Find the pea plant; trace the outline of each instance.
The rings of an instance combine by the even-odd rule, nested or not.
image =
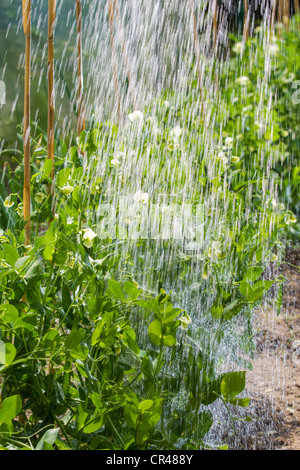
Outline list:
[[[287,116],[286,85],[292,65],[290,57],[296,47],[292,29],[281,38],[283,53],[273,47],[272,54],[279,54],[280,60],[272,65],[271,90],[279,89],[279,98],[267,120],[269,95],[262,101],[255,85],[264,66],[265,50],[250,38],[242,57],[236,37],[231,60],[217,77],[221,90],[210,105],[218,110],[218,118],[209,131],[204,131],[196,81],[191,78],[189,86],[179,94],[166,90],[143,112],[136,110],[129,113],[123,129],[110,122],[90,122],[75,141],[56,140],[54,162],[46,158],[47,139],[42,131],[32,138],[31,179],[31,244],[25,243],[21,191],[24,168],[21,160],[14,170],[7,165],[2,179],[0,246],[0,445],[2,449],[75,450],[199,449],[208,446],[206,439],[214,423],[214,404],[219,403],[226,411],[234,425],[236,407],[248,407],[250,400],[245,396],[246,378],[254,349],[251,315],[271,288],[277,293],[276,307],[281,313],[283,277],[269,274],[268,267],[277,268],[280,264],[286,236],[297,231],[296,170],[290,175],[284,172],[284,183],[280,187],[280,175],[284,168],[282,157],[298,159],[297,146],[291,129],[297,114]],[[239,353],[232,356],[237,368],[221,367],[228,334],[238,342]],[[166,221],[183,221],[183,237],[159,236],[167,226]],[[264,129],[256,122],[255,107],[260,104],[265,122]],[[245,333],[239,339],[234,329],[242,321]],[[120,194],[131,201],[123,212]],[[178,217],[188,205],[187,218]],[[257,59],[252,61],[254,45]]]

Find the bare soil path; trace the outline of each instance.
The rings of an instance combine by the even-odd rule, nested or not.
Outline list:
[[[299,270],[300,264],[300,250],[287,253],[286,263],[281,270],[286,279],[284,294],[283,311],[278,317],[273,310],[263,310],[257,314],[256,323],[256,332],[257,350],[253,364],[253,371],[247,372],[248,382],[247,387],[258,417],[261,413],[261,432],[252,437],[251,448],[257,449],[300,450],[300,274]]]

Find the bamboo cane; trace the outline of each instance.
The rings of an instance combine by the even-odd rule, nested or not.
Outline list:
[[[278,4],[278,0],[273,0],[272,18],[271,21],[271,29],[272,33],[274,33],[276,17],[277,8]]]
[[[25,245],[29,245],[31,236],[31,215],[30,182],[30,62],[31,40],[31,0],[22,0],[23,27],[25,38],[25,77],[24,100],[24,116],[23,133],[24,155],[24,176],[23,199],[23,211],[24,219],[26,223],[25,228]]]
[[[278,21],[281,22],[282,22],[283,16],[283,6],[284,0],[278,0],[278,12],[277,17],[278,15]]]
[[[54,118],[55,113],[54,92],[54,32],[55,24],[56,4],[56,0],[48,0],[48,123],[47,136],[48,140],[47,147],[47,158],[52,160],[52,166],[51,177],[53,180],[54,174]],[[49,191],[52,192],[52,189]]]
[[[77,128],[78,136],[85,128],[85,117],[83,95],[83,75],[82,52],[82,8],[80,0],[76,0],[76,13],[77,35],[77,42],[78,64],[78,81],[77,100],[78,120],[78,124]]]
[[[215,0],[214,5],[214,9],[213,24],[214,40],[213,42],[214,48],[215,51],[217,47],[218,33],[218,24],[217,20],[218,12],[217,4],[217,0]]]
[[[201,105],[201,112],[203,120],[204,126],[206,129],[206,121],[204,107],[203,99],[204,97],[203,91],[202,76],[201,66],[200,47],[200,43],[198,31],[197,27],[197,23],[196,14],[194,6],[194,0],[189,0],[190,7],[193,21],[193,27],[194,43],[196,59],[197,72],[198,76],[198,85],[200,97]]]
[[[294,5],[295,13],[298,13],[299,9],[299,0],[294,0]]]
[[[282,0],[282,6],[283,18],[283,22],[287,29],[289,29],[290,17],[290,0]]]
[[[113,0],[108,0],[109,14],[110,39],[112,52],[113,62],[113,76],[115,88],[117,103],[117,109],[119,120],[120,120],[121,103],[120,90],[119,83],[117,75],[116,52],[115,53],[114,39],[114,30],[113,25],[114,17]]]
[[[248,0],[244,0],[244,22],[243,37],[245,42],[248,40],[250,32],[250,15],[249,6],[249,2]]]
[[[131,69],[130,71],[129,61],[126,49],[125,40],[125,39],[122,33],[121,44],[121,46],[125,65],[127,74],[128,82],[129,89],[130,89],[133,108],[136,109],[136,96],[133,88],[132,86]],[[118,22],[119,30],[123,32],[123,28],[122,21],[118,4],[118,0],[114,0],[114,5]]]

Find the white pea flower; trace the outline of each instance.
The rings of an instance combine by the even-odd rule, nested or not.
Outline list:
[[[120,165],[120,161],[114,158],[113,158],[110,163],[112,163],[110,164],[116,167],[118,167]]]
[[[74,187],[70,185],[66,185],[62,187],[61,190],[65,196],[67,196],[72,193],[72,192],[74,189]]]
[[[125,152],[119,151],[118,151],[114,153],[113,156],[118,159],[123,157],[127,157],[126,156]]]
[[[17,213],[18,213],[19,217],[23,217],[23,205],[21,202],[16,209]]]
[[[234,163],[238,163],[240,160],[241,159],[237,156],[232,156],[231,158],[231,162]]]
[[[222,162],[223,164],[227,164],[228,163],[228,159],[224,153],[225,152],[219,152],[218,157]]]
[[[182,130],[180,127],[181,126],[177,126],[175,127],[170,131],[170,135],[175,142],[179,142],[178,141],[181,136],[183,131]]]
[[[244,76],[242,76],[236,79],[236,83],[242,86],[248,86],[251,82],[249,78],[250,77]]]
[[[129,114],[128,117],[131,122],[141,122],[143,119],[143,113],[140,111],[137,110],[135,111],[134,112]]]
[[[243,49],[243,43],[241,42],[236,42],[232,49],[234,53],[235,52],[237,54],[241,53]]]
[[[212,242],[211,246],[208,251],[208,257],[210,258],[215,257],[219,258],[221,255],[222,254],[220,250],[220,243],[215,241],[213,242]]]
[[[192,323],[192,322],[191,318],[187,315],[188,316],[183,316],[179,318],[179,320],[181,323],[181,328],[185,330],[189,329],[188,328],[188,325]]]
[[[232,147],[233,143],[233,138],[231,137],[227,137],[225,140],[225,145],[228,147]]]
[[[280,49],[279,48],[278,44],[274,43],[269,46],[269,52],[271,56],[278,56],[279,54]]]
[[[135,202],[139,202],[143,204],[147,204],[149,199],[149,197],[148,193],[145,193],[140,190],[136,192],[133,198]]]
[[[91,229],[89,228],[84,230],[83,239],[83,245],[87,247],[87,248],[91,248],[93,244],[93,242],[94,238],[98,235]]]

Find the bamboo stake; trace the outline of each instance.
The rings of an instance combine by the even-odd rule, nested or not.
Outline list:
[[[31,0],[22,0],[23,27],[25,38],[25,77],[24,100],[24,115],[23,132],[24,154],[24,176],[23,199],[23,209],[24,219],[26,223],[25,228],[25,245],[30,245],[31,231],[31,214],[30,183],[30,62],[31,40]]]
[[[289,29],[290,17],[290,0],[283,0],[283,21],[287,29]]]
[[[77,98],[78,120],[78,124],[77,128],[78,136],[85,128],[85,117],[83,95],[83,75],[82,52],[82,8],[80,0],[76,0],[76,12],[77,34],[77,40],[78,62],[78,87]]]
[[[278,0],[273,0],[273,7],[272,14],[271,27],[271,31],[274,33],[275,28],[276,14],[278,4]]]
[[[47,147],[47,158],[52,160],[52,166],[51,177],[53,180],[54,174],[54,122],[55,114],[54,91],[54,32],[55,24],[56,4],[56,0],[48,0],[48,119],[47,140],[48,138]],[[50,192],[52,193],[53,189],[51,187]]]
[[[250,15],[249,6],[249,2],[248,0],[244,0],[244,24],[243,37],[245,42],[248,40],[250,32]]]
[[[130,71],[129,61],[126,48],[124,35],[122,34],[121,42],[121,46],[125,64],[127,75],[128,80],[128,84],[131,94],[133,108],[136,109],[136,96],[133,88],[132,86],[131,69]],[[118,0],[114,0],[114,5],[118,22],[120,32],[124,30],[123,29],[122,21],[118,4]]]
[[[114,39],[114,32],[113,23],[114,17],[113,0],[108,0],[109,12],[109,16],[110,38],[112,52],[113,62],[113,76],[117,101],[117,110],[120,121],[121,101],[120,90],[119,83],[117,75],[116,52],[115,53]]]
[[[299,0],[294,0],[294,5],[295,13],[298,13],[300,7],[299,6]]]
[[[193,21],[194,44],[196,57],[196,62],[198,77],[198,84],[200,96],[201,104],[201,112],[203,120],[204,126],[205,129],[206,127],[206,120],[205,116],[203,99],[204,99],[202,80],[201,62],[200,49],[200,43],[198,31],[197,26],[197,21],[196,14],[194,6],[194,0],[189,0],[190,7]]]
[[[213,24],[214,40],[213,42],[214,48],[215,51],[217,47],[218,33],[218,24],[217,20],[218,12],[217,4],[217,0],[215,0],[214,5],[214,11]]]
[[[278,21],[281,22],[282,22],[283,16],[283,4],[284,0],[278,0]]]

